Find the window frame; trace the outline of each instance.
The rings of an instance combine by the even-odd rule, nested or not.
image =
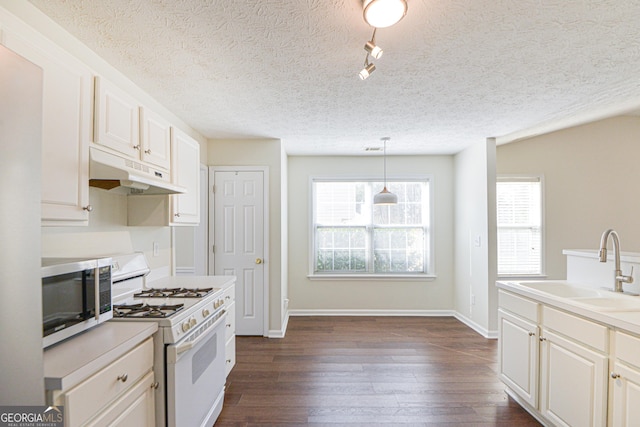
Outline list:
[[[520,278],[525,279],[546,278],[546,232],[545,209],[545,182],[543,174],[498,174],[496,177],[496,263],[496,274],[498,278],[502,278],[515,279]],[[527,274],[525,273],[499,274],[498,269],[499,255],[497,246],[499,226],[498,221],[497,203],[498,195],[497,185],[501,182],[533,182],[537,180],[540,184],[540,273]]]
[[[427,233],[425,240],[425,262],[427,266],[427,273],[376,273],[372,272],[346,273],[315,273],[316,251],[315,233],[316,225],[315,219],[316,215],[314,207],[314,183],[321,182],[382,182],[381,176],[310,176],[308,187],[308,207],[309,211],[308,220],[309,245],[308,256],[308,273],[307,277],[311,280],[362,280],[381,281],[393,279],[395,281],[429,281],[437,278],[435,264],[435,218],[434,199],[435,189],[434,176],[430,174],[419,174],[421,175],[387,177],[386,182],[427,182],[429,186],[429,197],[428,204],[429,224],[426,225]],[[370,223],[366,225],[367,233],[371,227]],[[367,263],[373,261],[367,258]]]

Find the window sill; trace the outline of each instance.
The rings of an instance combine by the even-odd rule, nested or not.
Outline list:
[[[311,274],[307,276],[310,281],[333,281],[337,280],[356,281],[429,281],[433,281],[438,277],[433,274],[320,274]]]

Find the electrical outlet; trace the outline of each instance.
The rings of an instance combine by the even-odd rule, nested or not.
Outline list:
[[[157,242],[153,242],[153,256],[155,257],[159,256],[159,243]]]

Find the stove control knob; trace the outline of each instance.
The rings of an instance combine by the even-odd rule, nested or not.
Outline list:
[[[203,317],[208,317],[210,315],[210,311],[207,309],[203,309],[202,313]]]
[[[182,328],[183,332],[187,332],[191,327],[191,326],[188,320],[182,324]]]
[[[193,327],[195,326],[197,322],[195,318],[191,318],[190,321],[190,326]]]

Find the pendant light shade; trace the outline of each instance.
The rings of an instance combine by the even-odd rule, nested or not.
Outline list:
[[[406,14],[408,8],[406,0],[364,0],[363,5],[363,15],[366,22],[370,25],[377,28],[383,28],[391,26],[400,21]]]
[[[383,154],[384,170],[384,186],[382,191],[374,196],[373,203],[375,205],[392,205],[398,203],[398,196],[387,189],[386,170],[386,143],[391,139],[388,137],[382,138],[384,150]]]

